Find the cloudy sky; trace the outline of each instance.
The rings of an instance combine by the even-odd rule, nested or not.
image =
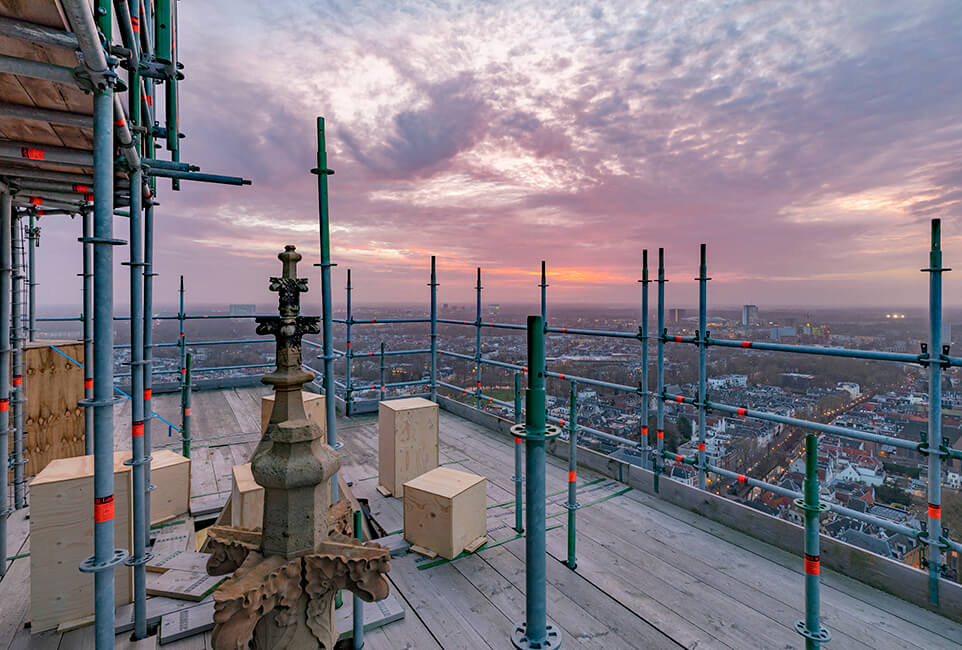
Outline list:
[[[928,219],[943,217],[947,265],[962,267],[962,13],[958,2],[629,2],[586,4],[554,1],[381,3],[216,1],[180,3],[184,157],[209,172],[249,176],[255,185],[243,188],[185,185],[181,193],[160,192],[158,252],[160,300],[173,299],[179,268],[195,301],[252,301],[266,299],[266,276],[277,268],[276,251],[292,242],[314,263],[318,252],[314,119],[327,117],[336,287],[344,286],[344,268],[353,268],[357,302],[425,300],[429,255],[438,255],[442,302],[470,302],[474,267],[484,267],[486,299],[499,302],[535,301],[539,259],[547,260],[553,301],[628,303],[637,300],[642,249],[667,248],[670,303],[693,301],[698,243],[708,242],[711,303],[771,305],[924,304]],[[949,274],[946,301],[958,303],[962,292]]]

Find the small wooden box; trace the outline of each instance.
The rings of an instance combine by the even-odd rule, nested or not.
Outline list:
[[[397,498],[402,496],[405,482],[439,466],[438,430],[439,414],[438,404],[422,398],[407,398],[379,402],[378,437],[378,462],[379,484]]]
[[[404,488],[404,537],[409,542],[435,552],[444,558],[453,559],[462,552],[465,547],[486,534],[486,478],[479,476],[443,467],[439,467],[405,483]]]
[[[94,611],[94,574],[79,572],[78,565],[94,553],[94,456],[82,456],[51,461],[30,483],[31,510],[30,529],[31,632],[36,633],[93,615]],[[132,545],[131,468],[122,464],[123,458],[115,454],[114,473],[114,525],[115,547],[129,551]],[[115,568],[115,604],[119,606],[132,602],[132,568],[122,565]]]
[[[231,526],[249,529],[262,529],[263,521],[264,488],[255,482],[252,473],[250,463],[233,466],[231,509]]]
[[[191,460],[172,451],[163,449],[156,449],[151,451],[151,483],[156,487],[150,494],[150,507],[151,525],[164,522],[189,512]],[[115,462],[122,462],[131,458],[131,450],[115,452]]]
[[[323,395],[303,391],[302,394],[305,411],[309,419],[319,426],[322,432],[326,432],[326,401]],[[273,392],[269,395],[262,397],[261,406],[261,434],[263,434],[267,427],[273,407],[275,398]]]

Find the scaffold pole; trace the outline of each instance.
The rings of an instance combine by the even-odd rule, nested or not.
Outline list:
[[[515,647],[525,650],[531,649],[552,650],[560,647],[562,640],[560,630],[546,621],[546,550],[545,546],[546,496],[545,487],[546,439],[558,436],[559,429],[546,423],[545,363],[544,346],[545,330],[544,319],[539,316],[527,316],[528,381],[525,409],[525,424],[512,426],[512,434],[525,440],[526,479],[525,590],[525,621],[515,626],[511,638]]]
[[[515,472],[512,478],[515,488],[515,529],[517,533],[522,533],[524,529],[523,524],[523,486],[524,482],[523,467],[523,439],[514,435],[514,450]],[[514,372],[514,424],[519,424],[523,422],[521,382],[521,372]]]
[[[658,493],[660,476],[664,467],[664,408],[663,397],[665,392],[664,373],[665,305],[665,286],[664,248],[659,248],[658,253],[657,288],[657,382],[658,399],[657,403],[656,438],[657,452],[654,465],[654,489]]]
[[[7,519],[9,512],[8,502],[9,498],[7,487],[8,480],[10,415],[9,409],[10,391],[10,334],[11,312],[11,271],[12,197],[8,187],[0,183],[0,253],[0,471],[2,475],[0,479],[0,578],[6,574],[7,562]]]
[[[438,284],[436,270],[436,256],[431,255],[430,294],[430,377],[431,399],[433,402],[437,402],[437,388],[438,384],[437,373],[437,359],[438,349],[437,342],[438,338],[437,327],[438,322],[437,299],[437,290]]]
[[[576,552],[576,511],[579,507],[577,500],[577,443],[578,437],[577,414],[577,380],[571,380],[570,385],[568,430],[569,436],[568,473],[568,500],[564,506],[567,510],[567,558],[566,565],[571,569],[575,569],[577,565]]]
[[[699,275],[696,279],[699,284],[699,322],[696,336],[698,340],[698,455],[698,479],[700,489],[704,490],[706,486],[706,410],[707,388],[707,347],[706,342],[708,337],[707,326],[707,281],[711,279],[707,275],[706,244],[701,244],[700,251]]]
[[[640,390],[642,398],[642,422],[640,435],[641,449],[646,467],[649,467],[648,461],[650,448],[649,431],[649,377],[648,358],[649,352],[648,327],[649,303],[648,286],[650,282],[648,275],[648,249],[643,249],[642,279],[639,281],[642,286],[641,315],[639,329],[639,335],[641,342],[641,350],[642,376]]]
[[[352,371],[352,365],[353,355],[351,333],[353,320],[352,301],[351,269],[347,268],[346,296],[346,313],[345,324],[346,344],[344,357],[345,359],[345,416],[350,417],[352,410],[353,394]]]
[[[323,117],[317,117],[317,167],[311,171],[317,175],[318,193],[321,280],[322,290],[322,321],[324,381],[327,434],[327,442],[334,450],[338,448],[336,432],[335,391],[332,314],[330,243],[330,233],[328,199],[328,176],[334,173],[327,165],[327,158],[325,138],[325,121]],[[331,502],[339,501],[337,478],[336,472],[331,479]]]
[[[482,410],[482,393],[481,388],[482,366],[482,351],[481,334],[482,312],[482,299],[481,268],[477,267],[476,300],[476,336],[475,359],[476,381],[475,392],[476,409]]]

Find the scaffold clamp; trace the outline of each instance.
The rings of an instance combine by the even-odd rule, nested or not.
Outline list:
[[[818,643],[825,643],[831,640],[831,635],[827,628],[820,626],[820,628],[816,633],[809,630],[804,621],[800,620],[795,622],[795,628],[798,633],[807,639],[811,640]]]
[[[830,508],[828,503],[819,501],[815,506],[809,506],[803,498],[797,498],[793,500],[793,504],[798,508],[805,511],[819,513],[827,512]]]
[[[125,562],[128,556],[128,552],[124,549],[114,549],[112,558],[106,562],[100,563],[95,562],[95,556],[90,556],[79,565],[79,571],[86,573],[96,573],[110,570],[119,565]]]

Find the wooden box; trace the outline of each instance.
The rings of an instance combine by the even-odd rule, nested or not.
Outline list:
[[[326,415],[325,396],[304,391],[302,393],[305,411],[309,419],[319,426],[322,432],[326,432]],[[274,403],[274,394],[272,394],[262,397],[261,406],[261,435],[266,429]]]
[[[404,483],[404,538],[412,544],[420,546],[448,559],[453,559],[463,551],[466,546],[486,535],[486,479],[480,476],[443,467],[439,467]]]
[[[30,531],[31,629],[36,633],[94,615],[94,574],[79,572],[78,565],[94,553],[94,456],[52,460],[30,483],[31,510]],[[132,539],[131,471],[115,454],[114,475],[114,523],[115,547],[131,551]],[[120,565],[114,569],[115,583],[115,605],[120,606],[132,601],[133,586],[131,567]]]
[[[263,521],[264,488],[255,482],[252,473],[250,463],[233,466],[232,492],[231,499],[231,526],[250,529],[262,529]]]
[[[164,522],[189,512],[190,496],[190,478],[191,460],[172,451],[164,449],[154,449],[151,453],[151,483],[155,486],[155,490],[151,491],[150,504],[151,525]],[[121,462],[131,457],[131,450],[115,452],[118,457],[117,461]]]
[[[84,413],[78,402],[84,398],[84,382],[82,364],[84,363],[83,344],[77,341],[47,341],[24,342],[23,365],[23,384],[26,401],[23,406],[24,438],[24,457],[30,461],[24,465],[24,476],[28,478],[37,475],[51,460],[82,456],[84,452]],[[76,360],[76,364],[50,347],[51,345]]]
[[[378,461],[379,485],[397,497],[403,496],[403,485],[409,480],[437,467],[439,463],[438,431],[439,413],[438,404],[422,398],[408,398],[379,402],[378,437]]]

